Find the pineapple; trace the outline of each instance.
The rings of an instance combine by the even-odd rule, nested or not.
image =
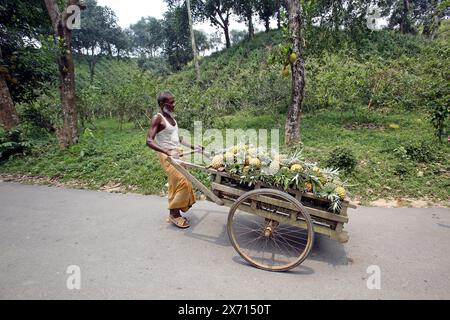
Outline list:
[[[305,182],[304,186],[307,191],[307,192],[311,192],[313,191],[313,187],[312,183],[308,182]]]
[[[340,186],[338,186],[335,190],[335,191],[339,196],[342,201],[346,196],[346,191],[344,187]]]
[[[320,175],[319,178],[319,180],[323,186],[324,185],[328,183],[326,182],[329,182],[327,178],[328,177],[326,177],[322,175]]]
[[[293,164],[290,169],[291,172],[301,172],[303,171],[303,167],[299,164]]]
[[[256,156],[258,152],[259,151],[255,148],[251,148],[247,150],[247,153],[252,157],[256,157]]]
[[[275,160],[270,163],[269,170],[271,174],[276,174],[280,169],[280,162]]]
[[[234,154],[236,154],[241,151],[241,148],[238,146],[234,146],[230,148],[230,152]]]
[[[224,162],[224,160],[223,155],[217,155],[212,158],[210,166],[215,169],[217,169],[223,166]]]
[[[256,168],[260,168],[261,164],[261,161],[257,158],[250,158],[249,161],[249,165],[251,166],[255,166]]]
[[[273,155],[273,160],[276,161],[280,161],[282,156],[283,155],[281,155],[277,153]]]
[[[224,160],[226,164],[233,164],[234,162],[234,153],[228,152],[224,154]]]
[[[258,158],[261,162],[261,166],[264,167],[268,167],[271,162],[272,162],[272,158],[271,160],[270,156],[265,153],[261,153]]]

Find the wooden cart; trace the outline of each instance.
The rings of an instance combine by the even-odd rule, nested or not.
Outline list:
[[[342,201],[342,207],[339,214],[328,211],[331,202],[317,197],[313,194],[292,189],[284,190],[277,189],[263,183],[258,183],[251,187],[240,183],[240,177],[169,157],[169,162],[201,191],[205,194],[208,200],[222,206],[226,206],[230,208],[227,225],[227,229],[230,241],[240,256],[252,265],[258,268],[270,271],[285,271],[296,267],[306,259],[313,245],[315,233],[322,234],[342,243],[348,242],[348,233],[343,230],[344,224],[348,222],[347,209],[357,207],[346,201]],[[198,181],[187,169],[197,169],[211,174],[212,181],[211,190]]]

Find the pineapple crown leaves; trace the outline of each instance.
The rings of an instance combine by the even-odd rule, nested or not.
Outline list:
[[[331,203],[329,209],[336,213],[339,213],[341,210],[341,201],[338,195],[334,194],[331,194],[326,196],[326,197]]]
[[[304,175],[300,173],[296,173],[292,179],[291,178],[291,182],[295,184],[296,188],[297,187],[303,186],[303,185],[305,181],[305,177]]]
[[[304,160],[302,152],[302,150],[300,150],[290,154],[287,158],[286,162],[288,165],[297,164],[297,163],[299,164],[303,162]]]
[[[325,168],[320,170],[322,171],[321,172],[324,176],[333,178],[333,180],[335,179],[339,179],[339,173],[340,175],[339,169],[331,168]]]
[[[339,213],[341,210],[341,201],[340,196],[336,193],[334,189],[332,190],[331,190],[326,187],[318,193],[319,197],[324,198],[330,201],[329,211],[330,210],[331,210],[335,213]]]

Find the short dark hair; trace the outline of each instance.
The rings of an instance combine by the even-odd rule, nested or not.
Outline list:
[[[160,106],[164,103],[170,98],[174,97],[174,95],[169,91],[164,91],[159,94],[157,99],[159,107]]]

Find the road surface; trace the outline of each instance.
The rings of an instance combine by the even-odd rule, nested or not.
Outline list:
[[[166,222],[167,198],[130,194],[117,194],[0,182],[0,299],[251,299],[450,299],[450,208],[413,209],[409,208],[361,208],[349,210],[349,223],[345,227],[350,237],[348,244],[340,244],[321,236],[317,236],[309,258],[291,272],[275,273],[260,270],[247,265],[234,250],[229,241],[226,230],[227,209],[205,201],[199,201],[188,214],[192,227],[186,230],[178,229]]]

